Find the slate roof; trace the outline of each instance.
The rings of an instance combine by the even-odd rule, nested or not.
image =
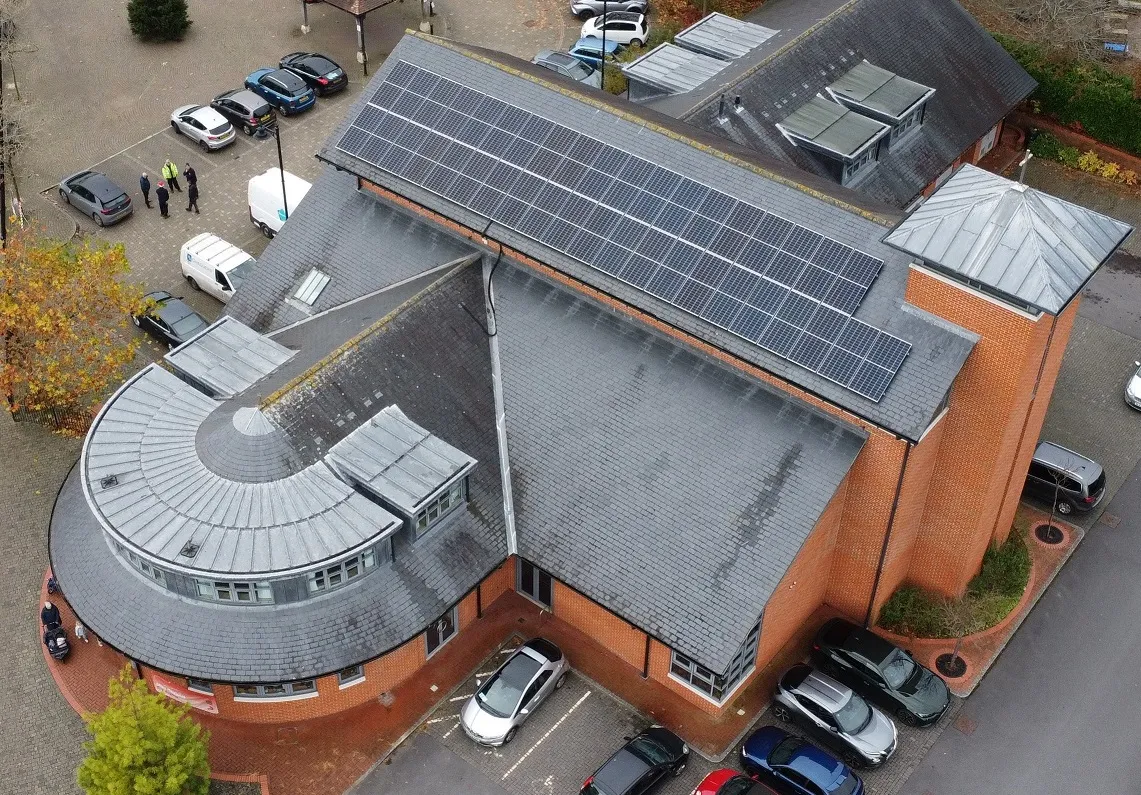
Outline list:
[[[402,532],[394,536],[395,558],[355,582],[315,599],[263,606],[237,607],[186,599],[147,581],[113,553],[85,499],[78,466],[66,480],[53,514],[50,549],[54,573],[67,586],[69,600],[82,621],[97,630],[106,643],[157,669],[214,681],[267,682],[313,677],[378,656],[418,635],[506,558],[500,469],[494,464],[471,470],[468,505],[412,543]],[[272,405],[268,415],[296,447],[308,444],[322,451],[351,432],[382,406],[397,403],[408,416],[482,461],[498,462],[498,449],[488,339],[460,303],[482,316],[485,310],[481,265],[469,264],[441,278],[341,354],[324,363]],[[338,312],[351,318],[361,305],[354,303],[324,317],[333,323]],[[282,332],[284,337],[322,319]]]
[[[504,262],[495,275],[495,301],[519,553],[619,615],[714,670],[724,670],[808,536],[864,443],[867,434],[657,333],[621,313],[597,305],[522,268]]]
[[[1035,88],[1035,82],[955,0],[803,0],[770,0],[747,18],[782,32],[698,90],[682,96],[650,102],[654,108],[819,175],[828,175],[831,164],[822,156],[794,146],[775,127],[804,103],[805,98],[819,93],[864,60],[901,77],[935,89],[918,132],[904,137],[857,186],[858,191],[900,208],[904,207]],[[741,97],[742,113],[727,113],[725,122],[717,119],[720,94]]]
[[[163,357],[178,372],[186,375],[210,389],[215,397],[226,398],[242,392],[292,357],[293,352],[254,331],[247,326],[228,317],[223,317],[193,339]]]
[[[873,402],[582,263],[478,215],[336,149],[336,144],[374,92],[366,89],[317,156],[394,191],[469,228],[483,231],[512,247],[708,342],[859,416],[909,439],[918,439],[934,417],[976,338],[967,332],[936,321],[923,313],[903,312],[908,260],[880,243],[889,219],[861,208],[857,194],[837,187],[833,196],[823,194],[811,177],[809,188],[793,181],[756,155],[741,157],[738,149],[726,144],[727,155],[707,145],[718,140],[638,105],[598,97],[598,92],[550,82],[542,71],[509,56],[445,42],[418,34],[406,34],[373,79],[377,86],[398,61],[407,60],[443,76],[493,94],[572,129],[603,140],[621,140],[626,151],[825,234],[840,242],[884,260],[885,265],[854,316],[910,342],[913,349],[880,402]]]
[[[1027,306],[1058,315],[1131,232],[1130,225],[973,166],[964,165],[927,201],[885,237],[885,242],[915,257],[928,266],[1021,306]]]
[[[278,234],[258,259],[256,266],[226,306],[226,313],[261,331],[270,331],[304,319],[309,316],[294,304],[285,303],[312,269],[317,267],[332,278],[311,309],[317,313],[425,272],[433,265],[443,265],[471,254],[472,248],[438,227],[355,189],[355,177],[326,168]],[[375,240],[385,240],[384,246],[376,246]]]

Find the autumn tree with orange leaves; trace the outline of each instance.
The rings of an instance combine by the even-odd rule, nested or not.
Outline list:
[[[85,240],[64,242],[38,236],[35,228],[22,229],[10,224],[6,248],[0,252],[0,339],[3,343],[0,388],[8,400],[10,410],[87,409],[103,397],[108,387],[121,377],[122,368],[133,360],[139,345],[138,338],[126,332],[130,314],[142,308],[141,288],[122,279],[130,271],[123,246]]]

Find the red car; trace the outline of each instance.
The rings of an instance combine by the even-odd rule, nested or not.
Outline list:
[[[693,791],[690,795],[779,795],[760,781],[757,775],[751,776],[732,769],[722,769],[710,773]]]

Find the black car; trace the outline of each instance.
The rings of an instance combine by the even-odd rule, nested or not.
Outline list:
[[[348,83],[346,72],[333,60],[323,55],[315,53],[297,52],[284,56],[279,63],[280,68],[288,70],[304,80],[320,97],[344,89]]]
[[[936,722],[948,708],[950,699],[948,688],[940,677],[914,660],[909,653],[877,635],[841,618],[834,618],[826,623],[817,634],[812,651],[813,661],[821,670],[897,716],[903,723],[913,726],[927,726]]]
[[[591,776],[585,782],[579,795],[645,795],[655,790],[667,776],[678,776],[685,769],[690,749],[680,738],[665,728],[654,726],[631,739]]]
[[[142,314],[132,316],[135,326],[143,329],[165,343],[173,349],[205,329],[210,324],[180,299],[163,290],[147,294],[144,298],[147,307]]]
[[[229,90],[218,95],[211,101],[210,106],[226,118],[235,126],[248,135],[252,135],[258,128],[273,125],[277,119],[275,110],[264,98],[246,88]]]

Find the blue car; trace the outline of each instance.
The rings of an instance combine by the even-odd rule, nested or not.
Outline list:
[[[581,38],[568,50],[569,54],[586,64],[596,69],[602,65],[602,53],[603,47],[601,38]],[[605,49],[608,63],[612,61],[620,47],[619,43],[607,39]]]
[[[283,116],[291,115],[305,110],[315,105],[316,95],[301,77],[287,70],[266,68],[257,70],[248,76],[245,81],[245,87],[263,98]]]
[[[748,737],[741,748],[742,767],[749,773],[756,774],[777,784],[782,791],[799,795],[865,795],[862,781],[851,769],[827,752],[774,726],[764,726]]]

